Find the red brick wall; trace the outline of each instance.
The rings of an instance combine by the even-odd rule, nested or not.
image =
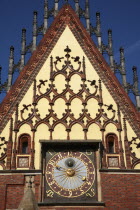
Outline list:
[[[40,201],[41,199],[41,191],[40,187],[41,181],[41,176],[40,175],[36,175],[34,178],[35,190],[35,197],[37,201]]]
[[[5,210],[7,208],[11,209],[14,208],[14,209],[18,207],[20,201],[23,195],[24,177],[23,175],[0,175],[0,210]]]
[[[102,173],[101,176],[102,184],[103,200],[105,203],[106,204],[106,208],[104,209],[122,209],[133,210],[140,209],[140,174],[108,174]]]
[[[6,188],[4,184],[1,184],[1,179],[0,182],[0,204],[1,210],[5,210],[5,202],[6,192],[5,188]],[[1,178],[1,177],[0,176],[0,178]]]
[[[133,210],[140,209],[140,174],[110,174],[103,172],[105,173],[101,173],[101,180],[102,190],[103,202],[105,202],[105,207],[96,207],[98,208],[92,207],[46,207],[40,207],[40,209],[45,210],[45,209],[56,210],[95,210],[99,209],[112,210],[122,209],[123,210]],[[25,185],[24,175],[18,175],[14,174],[16,175],[0,175],[0,210],[5,210],[6,208],[11,209],[16,209],[18,206],[23,196],[24,190],[24,183]],[[40,199],[40,180],[41,180],[39,175],[35,176],[35,184],[36,194],[35,192],[36,198]]]
[[[6,204],[6,208],[9,209],[13,209],[18,208],[20,202],[23,196],[24,192],[24,186],[22,185],[15,185],[17,186],[13,185],[8,185],[7,187]]]
[[[105,202],[105,207],[95,207],[97,208],[91,207],[48,207],[40,207],[40,210],[49,210],[47,209],[54,210],[95,210],[99,209],[110,210],[135,210],[140,209],[140,174],[113,174],[101,173],[101,180],[102,190],[103,202]]]

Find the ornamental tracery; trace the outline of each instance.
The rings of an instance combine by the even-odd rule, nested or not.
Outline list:
[[[131,141],[129,141],[129,144],[131,152],[132,162],[132,166],[133,168],[138,164],[140,163],[140,139],[137,137],[132,137]]]
[[[8,141],[6,141],[5,137],[0,137],[0,166],[1,164],[4,168],[5,166],[5,159],[7,155],[7,148],[6,148]]]
[[[64,56],[62,57],[56,56],[55,58],[51,56],[50,59],[50,80],[43,79],[39,80],[38,86],[36,82],[38,81],[34,80],[33,94],[33,104],[23,104],[23,107],[20,111],[20,116],[16,123],[16,129],[18,129],[24,124],[29,124],[32,129],[36,129],[42,123],[46,124],[51,132],[53,131],[56,125],[60,123],[64,125],[68,134],[71,130],[72,126],[79,123],[82,127],[84,132],[86,133],[90,125],[94,123],[98,125],[100,129],[104,130],[109,123],[113,123],[118,130],[120,127],[120,123],[118,118],[117,113],[112,104],[104,104],[102,94],[102,84],[100,79],[99,81],[93,80],[86,80],[86,67],[85,58],[80,58],[79,56],[71,57],[71,49],[67,46],[64,50]],[[60,94],[55,82],[58,75],[62,75],[65,79],[65,87]],[[71,87],[72,78],[76,75],[81,79],[77,80],[80,81],[80,88],[76,94]],[[55,109],[55,104],[61,99],[64,105],[63,107],[61,116],[60,118],[58,113]],[[95,108],[93,103],[93,110],[95,109],[95,117],[91,116],[89,109],[88,101],[93,100],[97,103]],[[79,111],[77,118],[74,113],[73,108],[75,104],[74,100],[78,100],[81,105],[81,109],[77,110]],[[44,118],[40,113],[41,112],[40,108],[39,103],[41,104],[41,100],[46,100],[46,106],[43,111]],[[42,91],[46,86],[46,92]]]

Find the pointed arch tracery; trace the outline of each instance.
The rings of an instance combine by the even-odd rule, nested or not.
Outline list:
[[[97,81],[95,80],[91,81],[86,79],[85,68],[86,68],[85,57],[80,58],[79,56],[73,57],[71,55],[71,50],[68,45],[64,50],[64,56],[62,57],[56,56],[55,60],[51,55],[50,64],[50,80],[43,79],[38,81],[38,86],[34,80],[33,95],[33,104],[23,104],[23,108],[20,112],[21,120],[17,120],[16,127],[18,130],[25,123],[29,124],[32,130],[36,129],[41,123],[45,123],[48,127],[50,132],[50,139],[54,130],[56,125],[60,123],[65,126],[65,128],[68,134],[68,139],[73,125],[78,124],[82,127],[85,137],[89,127],[93,123],[97,124],[101,130],[105,130],[106,126],[110,123],[112,123],[118,128],[120,123],[115,119],[116,113],[111,104],[107,105],[103,103],[101,80]],[[97,112],[95,118],[93,118],[87,108],[87,104],[90,99],[93,99],[97,101],[97,107],[98,105]],[[59,93],[55,84],[55,78],[59,75],[64,76],[66,82],[64,91],[63,89],[61,93]],[[73,115],[71,102],[76,99],[81,100],[81,112],[77,118]],[[77,74],[80,78],[80,89],[76,94],[72,89],[70,84],[72,77]],[[42,119],[40,113],[40,108],[38,105],[42,98],[48,100],[48,107],[45,108],[49,111]],[[64,110],[61,117],[58,117],[57,113],[55,110],[55,102],[60,99],[64,100],[64,105],[62,109]],[[109,118],[104,108],[105,106],[108,112],[113,115]],[[42,92],[42,87],[47,86],[46,92]],[[27,119],[24,118],[24,112],[28,112]],[[92,94],[88,87],[89,85],[93,89]],[[59,65],[60,61],[62,65]]]
[[[49,129],[51,129],[52,128],[49,122],[45,121],[44,123],[44,120],[42,120],[37,123],[36,124],[34,127],[36,131],[41,124],[45,124],[48,128]]]

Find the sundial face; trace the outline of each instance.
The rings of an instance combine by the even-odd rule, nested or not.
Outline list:
[[[97,199],[96,186],[96,170],[95,157],[94,150],[89,148],[90,150],[76,148],[74,147],[68,149],[64,149],[60,147],[60,149],[57,148],[56,151],[49,150],[46,153],[46,158],[45,179],[45,183],[46,188],[45,193],[45,202],[48,203],[64,203],[62,202],[69,203],[75,203],[93,202]]]
[[[65,197],[72,198],[81,196],[89,190],[93,184],[95,179],[95,171],[94,166],[91,160],[84,153],[80,152],[71,152],[68,151],[64,152],[60,152],[56,154],[49,160],[47,165],[46,168],[47,173],[46,174],[46,179],[48,184],[52,190],[60,196]]]

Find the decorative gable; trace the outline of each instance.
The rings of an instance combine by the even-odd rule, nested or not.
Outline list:
[[[125,149],[129,147],[128,141],[139,136],[139,114],[136,110],[125,92],[122,88],[111,70],[85,30],[74,12],[69,5],[65,5],[62,9],[41,42],[28,63],[23,70],[15,83],[7,95],[2,104],[0,109],[1,131],[1,136],[10,142],[8,147],[9,155],[7,158],[8,164],[7,168],[22,168],[23,164],[25,168],[40,168],[41,154],[40,140],[44,140],[48,141],[55,140],[78,140],[82,141],[89,140],[95,141],[100,140],[106,149],[103,162],[104,167],[108,167],[114,161],[117,168],[131,167],[130,157],[126,161],[125,157],[130,155],[130,152]],[[116,156],[106,154],[109,149],[109,138],[113,138],[114,146],[114,152]],[[22,146],[24,150],[29,150],[28,154],[20,154]],[[6,156],[6,151],[1,157],[2,162]],[[21,137],[25,138],[29,134],[27,141],[22,141]],[[10,125],[10,133],[5,132]],[[137,155],[136,159],[140,157]],[[12,153],[12,159],[10,156]]]

